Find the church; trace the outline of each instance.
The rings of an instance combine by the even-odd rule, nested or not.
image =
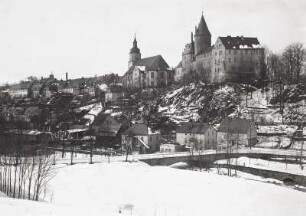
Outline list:
[[[161,55],[154,56],[145,58],[141,58],[141,53],[137,44],[136,35],[133,42],[133,47],[131,48],[129,53],[128,70],[124,75],[122,80],[123,82],[123,87],[127,89],[155,88],[169,86],[173,81],[173,77],[174,73]]]
[[[258,77],[262,68],[262,64],[264,63],[264,50],[256,37],[232,36],[218,37],[216,41],[212,46],[211,41],[211,35],[202,12],[199,24],[195,27],[194,36],[192,31],[191,33],[190,43],[186,44],[182,56],[182,60],[176,68],[175,71],[175,80],[177,81],[181,80],[184,76],[188,75],[193,72],[197,73],[205,82],[212,83],[220,83],[229,81],[234,82],[244,82],[249,81]]]

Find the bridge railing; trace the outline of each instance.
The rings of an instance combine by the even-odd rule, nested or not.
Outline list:
[[[189,152],[178,152],[164,153],[144,154],[139,154],[131,156],[136,160],[153,159],[172,157],[178,157],[193,156],[197,156],[215,154],[266,154],[278,156],[280,156],[301,157],[301,151],[295,150],[283,150],[275,149],[251,148],[242,148],[238,149],[234,149],[230,151],[222,150],[212,150],[194,151],[193,153]],[[305,155],[302,154],[303,157],[306,157],[306,153]]]

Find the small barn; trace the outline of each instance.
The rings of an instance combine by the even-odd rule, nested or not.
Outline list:
[[[247,119],[229,118],[227,118],[222,120],[218,129],[217,136],[218,148],[225,148],[229,146],[236,146],[241,145],[246,146],[250,146],[254,145],[257,141],[257,134],[255,124],[251,120]]]
[[[136,124],[131,127],[122,133],[122,146],[125,146],[129,144],[132,144],[133,150],[139,151],[139,153],[146,153],[159,151],[160,144],[160,140],[161,136],[159,131],[153,131],[145,124]]]

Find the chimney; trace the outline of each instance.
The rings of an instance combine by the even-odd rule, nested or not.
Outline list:
[[[66,81],[68,81],[68,72],[66,72]]]

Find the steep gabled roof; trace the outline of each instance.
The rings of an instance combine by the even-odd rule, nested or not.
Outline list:
[[[94,126],[98,126],[98,133],[104,133],[103,137],[104,136],[116,136],[119,131],[121,128],[122,124],[117,122],[114,118],[109,115],[111,114],[100,113],[95,119],[92,125]],[[112,123],[106,121],[106,120],[108,117],[112,118]],[[109,135],[106,135],[107,134]]]
[[[109,115],[110,116],[109,114],[101,113],[95,118],[95,119],[93,123],[93,125],[96,125],[103,124],[103,123],[106,119]]]
[[[177,64],[176,68],[182,68],[182,61],[180,61],[178,65]]]
[[[229,36],[225,37],[219,37],[219,38],[226,49],[245,49],[260,48],[260,44],[257,38],[255,37],[242,37],[244,36],[238,37],[240,36],[234,37]]]
[[[148,135],[148,128],[146,124],[136,124],[134,125],[122,133],[124,135]]]
[[[159,69],[164,70],[168,69],[169,67],[169,66],[166,61],[165,61],[161,55],[156,55],[158,56],[154,56],[141,59],[135,62],[135,66],[146,66],[147,68],[147,70],[155,71]]]
[[[205,134],[206,132],[209,128],[210,127],[208,123],[199,123],[189,122],[185,122],[187,123],[183,123],[176,131],[178,133],[184,133],[201,134]]]
[[[252,121],[247,119],[239,119],[235,118],[231,119],[230,118],[226,118],[221,121],[220,126],[218,130],[218,132],[232,133],[236,133],[245,134],[250,132],[250,127],[252,123]]]
[[[106,91],[108,92],[115,93],[119,93],[124,91],[123,87],[119,85],[110,85],[108,90]]]

